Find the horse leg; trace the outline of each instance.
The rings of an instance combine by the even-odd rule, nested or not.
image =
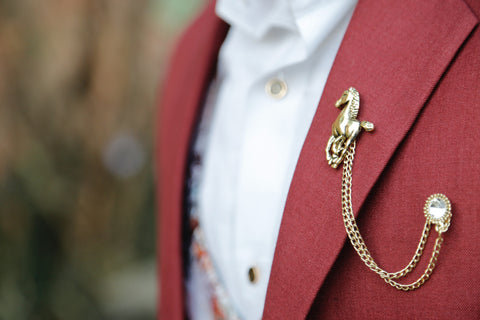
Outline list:
[[[329,140],[327,146],[325,150],[326,152],[326,156],[329,166],[332,163],[333,159],[332,160],[331,149],[332,145],[335,139],[333,135],[332,135]]]
[[[345,142],[345,137],[343,136],[339,136],[335,138],[333,143],[332,148],[333,153],[338,155],[338,154],[341,150],[343,148],[344,140]]]
[[[337,158],[338,162],[337,165],[341,163],[343,160],[345,156],[345,155],[349,148],[351,144],[356,138],[358,134],[357,135],[353,135],[349,136],[346,142],[345,143],[340,155],[338,159]]]
[[[370,122],[366,121],[361,121],[360,125],[364,130],[369,131],[375,130],[374,129],[374,124]]]

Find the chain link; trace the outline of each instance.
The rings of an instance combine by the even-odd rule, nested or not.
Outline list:
[[[354,216],[351,199],[352,187],[352,170],[356,144],[354,141],[350,146],[345,156],[343,164],[342,193],[342,214],[346,231],[352,245],[360,257],[367,267],[376,273],[390,285],[400,290],[407,291],[417,289],[427,281],[434,270],[443,240],[442,233],[449,227],[443,228],[437,228],[438,234],[432,254],[428,265],[422,276],[412,283],[408,284],[400,284],[394,280],[405,276],[415,268],[421,257],[426,244],[431,227],[431,223],[427,220],[424,227],[423,232],[415,253],[408,265],[399,271],[391,273],[384,270],[377,265],[370,253],[361,235]]]

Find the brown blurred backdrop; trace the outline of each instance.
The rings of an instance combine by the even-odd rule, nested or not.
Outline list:
[[[152,157],[155,112],[158,90],[174,41],[192,15],[203,5],[200,0],[0,0],[0,319],[154,319],[156,306],[155,249],[155,228]]]

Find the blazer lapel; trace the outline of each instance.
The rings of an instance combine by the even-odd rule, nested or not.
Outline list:
[[[331,132],[331,126],[340,111],[333,106],[345,89],[354,86],[360,92],[360,107],[358,119],[374,122],[376,131],[361,134],[357,145],[353,180],[353,200],[354,212],[358,213],[369,192],[406,134],[462,44],[477,23],[477,19],[463,2],[458,0],[414,1],[396,1],[360,0],[356,8],[330,74],[315,116],[301,154],[290,189],[277,243],[269,284],[264,312],[264,319],[296,319],[305,318],[318,291],[345,242],[346,236],[341,215],[341,168],[336,170],[329,167],[325,159],[325,147]]]
[[[168,77],[160,104],[162,108],[159,115],[159,124],[158,128],[159,146],[157,151],[159,191],[158,195],[160,213],[159,225],[160,289],[161,287],[159,319],[184,319],[184,304],[182,264],[182,238],[181,231],[184,184],[189,144],[196,119],[203,101],[203,96],[210,81],[214,74],[219,49],[229,27],[214,14],[214,1],[211,1],[205,11],[186,33],[179,44],[172,61],[171,71]]]

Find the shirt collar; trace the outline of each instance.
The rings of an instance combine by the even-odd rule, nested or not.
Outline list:
[[[302,39],[308,54],[312,52],[337,26],[342,20],[350,17],[358,0],[217,0],[216,13],[221,18],[232,26],[241,29],[255,38],[260,39],[272,28],[277,27],[292,31],[298,34]]]
[[[288,0],[218,0],[216,7],[217,15],[232,26],[242,29],[255,38],[260,38],[266,34],[268,30],[274,27],[278,27],[288,29],[293,31],[297,30],[295,19]]]

